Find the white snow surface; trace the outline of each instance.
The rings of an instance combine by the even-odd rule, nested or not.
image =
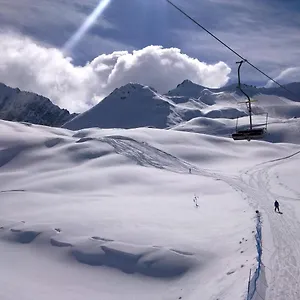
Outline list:
[[[226,138],[190,132],[147,128],[127,129],[84,129],[76,131],[0,121],[0,255],[1,259],[0,298],[4,300],[27,299],[51,300],[104,299],[110,300],[153,299],[224,300],[245,299],[249,270],[256,269],[255,224],[255,209],[262,211],[264,223],[263,228],[264,247],[269,251],[263,255],[269,288],[261,284],[259,291],[266,299],[298,299],[299,287],[298,283],[300,258],[298,240],[300,208],[298,201],[300,191],[297,181],[299,171],[297,167],[299,146],[294,144],[251,141],[236,142]],[[276,197],[280,200],[284,214],[279,216],[273,212],[273,201]],[[195,194],[198,198],[198,208],[193,201]]]

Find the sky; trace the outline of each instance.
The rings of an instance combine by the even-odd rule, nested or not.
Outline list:
[[[208,87],[218,87],[235,82],[237,70],[236,62],[240,59],[172,7],[166,0],[61,0],[0,0],[0,81],[10,86],[38,93],[50,98],[54,103],[73,112],[81,112],[93,106],[115,89],[129,82],[135,82],[151,86],[161,93],[165,93],[186,79]],[[172,1],[256,66],[281,83],[300,81],[300,2],[296,0],[250,0],[246,1],[242,0],[174,0]],[[242,71],[242,82],[261,86],[270,85],[267,79],[248,65],[244,65]]]

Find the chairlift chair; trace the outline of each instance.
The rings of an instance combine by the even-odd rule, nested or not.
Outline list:
[[[240,69],[244,61],[237,62],[238,65],[239,63],[238,72],[238,87],[241,92],[246,96],[248,100],[242,103],[246,103],[249,113],[249,128],[247,129],[238,130],[238,120],[237,118],[236,128],[236,132],[232,134],[232,138],[235,140],[247,140],[249,141],[255,139],[259,139],[263,138],[265,133],[267,129],[267,122],[268,114],[266,116],[266,123],[262,126],[264,127],[258,127],[262,125],[258,125],[253,125],[252,115],[252,111],[251,102],[253,102],[256,100],[251,100],[249,96],[243,91],[241,87],[240,76]]]
[[[234,140],[247,140],[249,141],[255,139],[262,139],[265,133],[265,128],[259,128],[255,129],[251,128],[253,129],[239,130],[231,135]]]

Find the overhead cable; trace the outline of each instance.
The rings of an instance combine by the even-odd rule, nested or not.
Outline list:
[[[169,0],[165,0],[185,16],[205,31],[219,42],[228,49],[236,55],[255,69],[265,76],[270,80],[294,96],[299,97],[298,95],[291,91],[271,77],[254,65],[241,55],[221,40],[211,32],[208,30],[193,18],[190,16],[180,8],[171,1]]]

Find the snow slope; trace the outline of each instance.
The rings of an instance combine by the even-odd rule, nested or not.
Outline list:
[[[296,171],[297,155],[285,160],[276,160],[299,150],[298,145],[242,141],[237,143],[227,138],[181,131],[145,128],[131,129],[84,129],[77,131],[0,121],[0,255],[1,259],[0,292],[1,299],[76,299],[148,299],[188,299],[221,300],[245,299],[249,269],[256,268],[255,227],[255,209],[260,209],[263,213],[265,234],[264,245],[277,258],[270,261],[264,256],[267,265],[272,271],[268,276],[270,286],[268,299],[279,300],[283,292],[283,284],[288,284],[289,278],[298,278],[297,268],[287,272],[286,263],[297,266],[300,261],[297,250],[295,237],[298,227],[299,208],[295,200],[299,192],[296,182]],[[284,213],[280,216],[272,213],[272,200],[279,195]],[[289,288],[290,299],[296,299],[297,284]],[[279,163],[290,162],[283,170],[277,168]],[[197,208],[193,200],[195,195],[199,198]]]

